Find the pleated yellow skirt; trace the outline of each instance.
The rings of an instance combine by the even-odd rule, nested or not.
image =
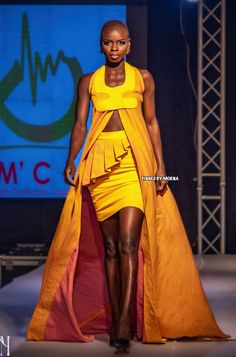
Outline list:
[[[124,130],[119,131],[105,132],[101,132],[88,154],[86,161],[85,169],[82,181],[82,184],[87,186],[89,190],[96,213],[98,221],[103,221],[124,207],[131,206],[139,208],[144,212],[143,201],[138,173],[134,157],[130,144]]]

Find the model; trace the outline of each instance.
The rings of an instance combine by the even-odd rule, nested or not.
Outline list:
[[[93,334],[108,332],[110,336],[110,345],[119,348],[128,349],[132,335],[137,335],[138,340],[148,343],[164,343],[171,339],[186,337],[226,339],[230,337],[222,332],[216,322],[204,293],[192,252],[178,208],[167,182],[162,150],[160,131],[155,112],[155,83],[149,71],[140,69],[126,62],[125,57],[130,52],[131,44],[127,25],[117,20],[112,20],[104,24],[101,33],[101,49],[107,62],[94,72],[82,76],[79,81],[75,123],[72,129],[69,154],[64,173],[66,182],[71,185],[46,262],[39,299],[27,330],[27,340],[50,340],[92,342],[94,338]],[[77,172],[74,161],[82,146],[87,132],[86,128],[90,99],[93,104],[92,123],[85,143]]]

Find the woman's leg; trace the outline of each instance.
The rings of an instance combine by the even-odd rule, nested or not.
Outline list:
[[[116,327],[120,317],[120,310],[119,306],[120,294],[120,282],[119,259],[118,241],[119,233],[119,217],[118,212],[107,219],[103,221],[99,221],[99,223],[102,233],[104,241],[105,255],[105,267],[109,293],[110,301],[112,309],[112,318],[111,339],[116,338]]]
[[[133,207],[124,207],[119,212],[119,241],[120,263],[121,285],[121,292],[120,309],[121,313],[117,333],[117,338],[129,339],[130,326],[131,322],[131,306],[134,290],[137,275],[138,263],[138,245],[141,232],[143,217],[143,212],[139,208]]]

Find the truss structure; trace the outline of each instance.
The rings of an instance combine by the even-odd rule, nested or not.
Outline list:
[[[198,214],[198,254],[225,254],[225,0],[199,0],[198,7],[198,125],[198,163],[197,172]]]

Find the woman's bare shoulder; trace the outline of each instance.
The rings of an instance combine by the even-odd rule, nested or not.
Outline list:
[[[142,69],[137,67],[137,68],[140,72],[143,78],[144,82],[149,82],[153,80],[153,77],[150,71],[146,69]]]
[[[94,73],[95,72],[92,72],[84,74],[81,76],[89,80],[92,76]]]
[[[80,82],[89,83],[93,74],[94,74],[94,72],[90,72],[90,73],[83,74],[80,78]]]
[[[81,76],[78,83],[78,87],[82,89],[88,90],[89,89],[90,81],[94,73],[95,72],[89,72],[91,73],[87,73],[82,75]]]

